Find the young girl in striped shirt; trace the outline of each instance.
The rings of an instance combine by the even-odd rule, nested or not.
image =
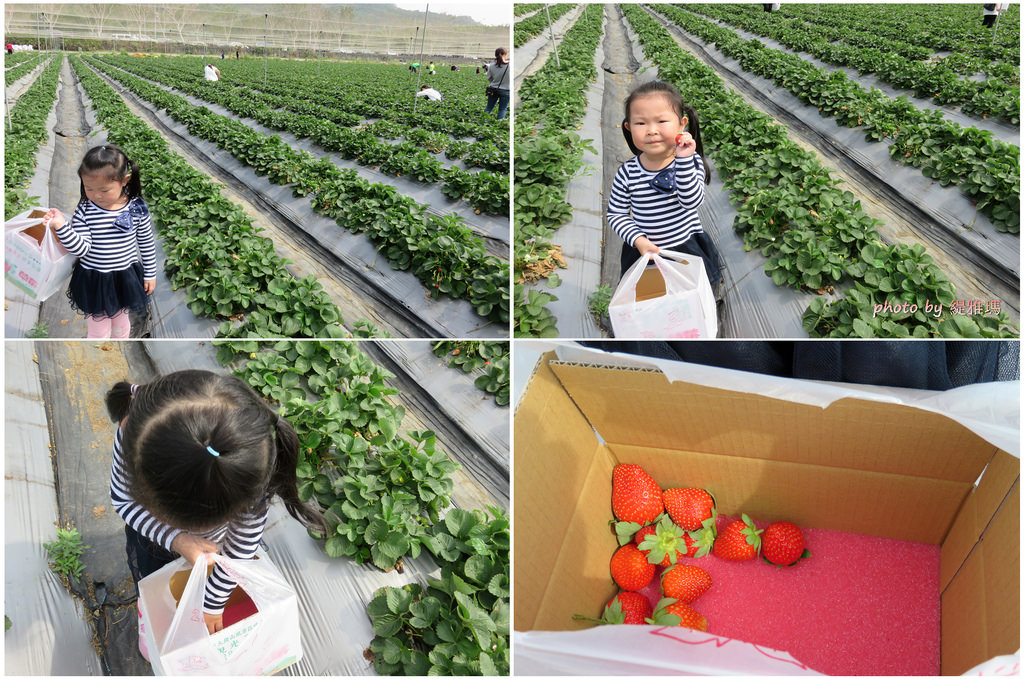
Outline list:
[[[57,209],[51,209],[43,219],[54,229],[59,240],[72,255],[79,258],[74,267],[67,294],[73,308],[87,315],[88,338],[127,338],[130,333],[129,311],[144,312],[156,283],[156,245],[150,213],[141,195],[141,184],[138,168],[118,147],[110,144],[89,149],[78,170],[81,183],[81,197],[70,223]]]
[[[644,83],[634,89],[625,101],[625,116],[622,127],[627,144],[635,156],[620,166],[613,180],[607,214],[609,225],[624,241],[620,259],[622,276],[645,252],[657,253],[662,248],[702,257],[713,290],[718,290],[721,278],[716,247],[702,228],[697,209],[703,202],[705,186],[710,180],[710,172],[702,157],[703,151],[696,112],[684,103],[676,88],[668,83],[656,80]]]
[[[127,560],[137,588],[138,581],[183,555],[191,564],[215,551],[232,558],[251,559],[261,541],[271,498],[281,497],[289,514],[321,535],[327,531],[322,516],[299,499],[296,483],[299,442],[292,425],[275,413],[247,384],[233,376],[198,370],[185,370],[164,375],[143,386],[120,381],[106,394],[106,407],[112,420],[119,423],[115,434],[110,489],[112,505],[125,522]],[[223,609],[236,584],[218,564],[207,582],[204,606],[205,623],[211,634],[223,628]]]

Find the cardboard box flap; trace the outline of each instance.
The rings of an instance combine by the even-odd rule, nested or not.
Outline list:
[[[999,450],[993,457],[975,487],[965,500],[943,543],[940,580],[940,588],[945,589],[973,550],[1010,490],[1019,479],[1020,459]]]
[[[756,395],[679,382],[672,383],[658,370],[600,366],[550,361],[550,367],[579,408],[607,443],[686,450],[788,462],[815,464],[973,484],[997,449],[963,426],[942,415],[908,406],[849,398],[841,399],[824,408]],[[729,422],[731,426],[723,430],[721,422]]]
[[[1017,480],[996,513],[988,523],[980,539],[941,595],[941,672],[945,675],[958,675],[995,656],[1014,653],[1020,646],[1020,526],[1020,486]]]
[[[514,585],[517,592],[550,581],[560,555],[554,547],[573,543],[567,540],[577,501],[588,479],[600,445],[594,430],[564,391],[547,364],[547,355],[538,364],[517,409],[514,426],[516,469],[514,485],[515,523],[521,525],[544,526],[538,530],[525,530],[517,533],[514,546],[515,554]],[[515,607],[515,625],[517,629],[530,629],[538,614],[537,606],[543,597],[538,595],[523,598]],[[576,454],[566,454],[569,448]],[[606,476],[610,480],[610,468]]]

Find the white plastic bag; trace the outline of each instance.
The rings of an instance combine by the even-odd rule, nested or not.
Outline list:
[[[663,249],[659,254],[646,253],[626,272],[613,295],[608,308],[614,336],[620,338],[657,339],[714,338],[717,334],[717,315],[714,295],[701,258]],[[654,262],[656,269],[647,269],[648,262]]]
[[[275,673],[301,659],[302,651],[296,594],[269,560],[264,552],[258,551],[256,561],[231,559],[218,555],[213,556],[251,600],[257,609],[255,613],[212,635],[207,630],[202,610],[206,587],[207,564],[200,560],[193,566],[177,607],[169,583],[176,572],[189,570],[186,559],[180,558],[139,582],[140,646],[148,650],[149,659],[155,675],[265,675]]]
[[[513,643],[516,676],[599,675],[664,676],[695,675],[810,675],[821,674],[784,652],[687,628],[655,625],[599,625],[593,628],[574,631],[546,631],[514,632]]]
[[[42,222],[47,210],[35,209],[20,214],[5,222],[5,274],[8,280],[38,300],[43,301],[59,289],[64,280],[70,275],[76,258],[70,254],[60,243],[54,232]]]

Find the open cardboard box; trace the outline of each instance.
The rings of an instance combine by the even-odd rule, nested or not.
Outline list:
[[[256,605],[246,592],[240,587],[236,587],[233,591],[225,605],[223,612],[223,623],[225,629],[258,612]],[[171,576],[168,585],[176,606],[179,604],[190,575],[191,569],[183,569]],[[206,578],[210,577],[214,568],[214,564],[209,564],[207,569]],[[255,556],[253,560],[258,560],[259,556]]]
[[[543,355],[521,398],[515,416],[515,631],[580,630],[593,625],[572,619],[573,613],[593,614],[618,591],[608,574],[608,562],[616,544],[609,530],[612,468],[621,461],[640,464],[666,487],[674,483],[718,488],[719,512],[730,516],[744,512],[766,521],[784,518],[803,525],[941,545],[941,673],[957,675],[997,655],[1015,653],[1019,647],[1019,460],[948,417],[911,406],[845,397],[824,408],[760,395],[668,380],[660,371],[559,362],[553,353]],[[560,544],[555,536],[572,536]]]

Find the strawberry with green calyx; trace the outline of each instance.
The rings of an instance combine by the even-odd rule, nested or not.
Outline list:
[[[717,514],[716,510],[712,516],[704,521],[700,529],[688,532],[684,535],[684,539],[687,545],[687,556],[699,558],[706,556],[710,553],[713,548],[717,534],[717,528],[716,524]]]
[[[719,534],[715,542],[713,550],[715,555],[727,560],[740,561],[749,560],[755,558],[761,546],[761,540],[760,535],[762,531],[757,529],[752,521],[746,514],[742,514],[742,520],[735,520],[728,524]]]
[[[692,531],[700,529],[707,519],[716,517],[715,502],[713,496],[704,489],[696,488],[674,488],[663,491],[662,497],[665,508],[675,523],[686,530]]]
[[[613,469],[612,490],[612,507],[615,517],[620,521],[632,522],[644,525],[651,522],[664,511],[660,486],[640,466],[631,464],[619,464]]]
[[[632,542],[619,548],[614,554],[610,563],[610,570],[613,579],[620,588],[629,591],[638,591],[648,585],[654,577],[655,565],[648,562],[647,558]]]
[[[595,619],[580,615],[573,615],[573,619],[589,621],[600,624],[645,624],[647,619],[652,615],[652,607],[646,596],[637,592],[621,592],[607,603],[600,619]]]
[[[619,546],[623,545],[633,541],[637,533],[647,527],[635,522],[619,521],[611,521]]]
[[[682,626],[706,632],[708,623],[704,616],[688,605],[667,597],[660,600],[651,617],[647,619],[648,624],[671,626]]]
[[[771,524],[765,529],[761,537],[761,556],[767,562],[780,567],[785,566],[790,566],[802,559],[810,556],[810,552],[806,549],[803,535],[799,528],[793,523],[786,521],[780,521]]]
[[[673,523],[667,515],[662,515],[661,519],[655,524],[643,527],[634,535],[634,540],[641,552],[645,553],[649,562],[657,565],[668,566],[675,563],[686,554],[687,544],[684,531]]]
[[[663,597],[676,599],[681,602],[691,604],[708,590],[712,584],[711,576],[704,569],[688,564],[678,564],[668,569],[663,573],[661,582]]]

